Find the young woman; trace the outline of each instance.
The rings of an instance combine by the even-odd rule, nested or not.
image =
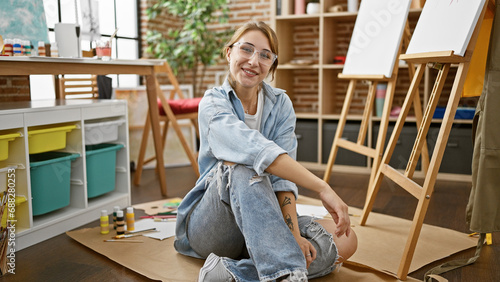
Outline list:
[[[290,99],[283,90],[272,87],[263,81],[271,74],[273,79],[278,62],[278,44],[275,32],[264,22],[248,22],[237,30],[223,50],[229,64],[229,74],[223,85],[207,91],[199,105],[199,127],[201,139],[199,157],[200,177],[195,186],[186,196],[178,208],[175,249],[182,254],[199,258],[207,258],[199,276],[199,281],[303,281],[328,274],[356,251],[357,238],[351,229],[347,206],[326,182],[317,177],[295,161],[297,142],[294,131],[296,118]],[[317,192],[323,204],[335,220],[319,220],[306,216],[298,216],[296,212],[297,185]]]

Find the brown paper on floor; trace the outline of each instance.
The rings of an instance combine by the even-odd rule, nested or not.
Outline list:
[[[138,237],[134,240],[141,240],[145,243],[133,243],[103,242],[103,239],[109,239],[110,235],[101,235],[98,227],[66,232],[70,237],[93,250],[128,268],[154,280],[171,281],[196,281],[199,270],[203,264],[203,260],[188,257],[178,254],[173,247],[173,237],[162,241],[144,237]],[[358,250],[348,263],[341,267],[339,271],[313,281],[399,281],[394,277],[384,273],[395,273],[399,264],[411,221],[371,212],[366,226],[359,226],[357,217],[351,217],[359,242]],[[413,271],[431,262],[476,245],[477,239],[471,239],[465,234],[442,228],[424,225],[410,271]],[[322,205],[319,200],[301,196],[297,202],[301,204]],[[351,208],[350,213],[361,214],[359,209]],[[408,277],[408,281],[418,281],[418,280]],[[127,252],[123,252],[124,244],[127,248]]]
[[[173,238],[171,238],[161,241],[145,237],[140,237],[133,239],[145,241],[142,243],[131,243],[103,242],[103,239],[108,239],[110,235],[100,235],[100,228],[96,227],[66,232],[70,237],[93,250],[124,266],[153,280],[169,281],[197,281],[199,271],[203,264],[204,260],[192,258],[178,254],[173,247]],[[317,282],[355,281],[359,282],[390,281],[397,282],[397,279],[389,275],[367,268],[361,267],[354,265],[344,265],[338,271],[324,277],[310,280]],[[420,281],[409,277],[407,281]],[[126,252],[122,251],[124,247],[128,248]]]
[[[399,266],[412,222],[408,220],[373,212],[370,213],[365,226],[360,226],[359,223],[362,210],[357,208],[349,207],[349,213],[357,216],[351,217],[351,222],[358,238],[358,248],[355,254],[349,259],[348,263],[372,268],[389,274],[395,277]],[[463,250],[477,246],[477,239],[469,237],[467,234],[444,228],[424,224],[421,231],[409,271],[409,274],[428,264],[446,257]],[[296,203],[314,205],[321,205],[321,201],[316,199],[301,196]]]

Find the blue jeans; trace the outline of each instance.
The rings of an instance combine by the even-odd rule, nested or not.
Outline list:
[[[331,235],[325,231],[323,227],[308,216],[299,216],[299,227],[301,234],[311,242],[317,251],[317,258],[306,271],[306,261],[302,252],[284,220],[275,193],[272,188],[268,176],[257,176],[253,170],[241,165],[228,166],[221,163],[212,171],[207,183],[206,193],[189,216],[187,224],[187,236],[194,251],[203,257],[207,257],[210,253],[214,253],[222,258],[222,262],[228,271],[232,274],[236,281],[272,281],[280,277],[286,276],[292,273],[309,273],[308,278],[320,277],[330,273],[335,269],[335,263],[338,259],[337,250]]]

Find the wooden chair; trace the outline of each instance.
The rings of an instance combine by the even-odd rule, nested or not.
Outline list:
[[[158,68],[156,73],[165,72],[173,88],[167,98],[159,88],[157,93],[160,93],[158,100],[160,122],[163,123],[162,134],[162,148],[165,148],[166,139],[168,131],[169,124],[171,124],[181,143],[195,173],[200,176],[197,161],[197,156],[189,146],[183,134],[178,121],[184,119],[189,119],[193,127],[195,127],[196,133],[199,137],[198,126],[198,104],[202,98],[186,98],[181,90],[178,82],[170,66],[166,63]],[[151,127],[151,122],[148,114],[144,128],[140,148],[137,167],[135,172],[133,181],[135,185],[139,185],[144,165],[149,162],[155,159],[155,156],[145,159],[146,148]],[[157,170],[162,168],[155,167]]]
[[[55,83],[57,99],[99,99],[97,75],[82,74],[80,75],[55,75]],[[95,49],[89,50],[91,51],[82,50],[82,57],[91,57],[95,56]]]
[[[97,75],[60,75],[56,77],[56,87],[57,99],[98,99],[99,97],[97,81]]]

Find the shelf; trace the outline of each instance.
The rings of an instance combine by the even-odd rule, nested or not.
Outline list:
[[[453,123],[456,124],[472,124],[473,122],[473,120],[469,119],[454,119]],[[416,122],[416,117],[412,116],[410,116],[406,118],[405,122],[412,123]],[[441,124],[443,120],[441,119],[433,119],[432,118],[431,123],[436,123]],[[392,116],[390,117],[389,118],[389,122],[396,122],[398,117]],[[381,119],[381,117],[372,117],[372,121],[374,121],[379,122]]]
[[[343,69],[344,65],[342,64],[323,64],[322,68],[325,69],[333,70],[337,70],[341,71]]]
[[[0,161],[0,167],[16,163],[18,167],[15,172],[16,184],[16,195],[23,195],[29,200],[17,206],[15,211],[16,221],[16,241],[15,250],[17,251],[90,222],[99,217],[100,211],[104,209],[112,211],[113,206],[118,205],[123,208],[131,204],[130,194],[129,147],[127,117],[127,105],[125,101],[111,100],[74,100],[72,101],[41,101],[4,103],[0,105],[0,134],[19,132],[21,136],[10,142],[8,159]],[[40,215],[33,215],[33,181],[43,181],[39,178],[32,179],[36,174],[31,172],[30,166],[28,130],[70,123],[77,127],[66,134],[65,147],[57,151],[78,153],[79,157],[70,162],[70,167],[59,164],[54,165],[54,169],[61,175],[69,171],[69,205],[60,208],[56,205],[52,206],[46,201],[36,203],[47,203],[50,207]],[[87,178],[85,150],[85,123],[89,121],[97,122],[106,128],[101,128],[102,132],[106,132],[111,129],[105,126],[110,118],[124,121],[118,128],[118,133],[116,139],[109,142],[123,144],[125,148],[118,150],[116,154],[116,182],[114,191],[92,199],[87,199]],[[67,191],[63,184],[62,191]],[[35,189],[48,189],[43,187]]]
[[[456,124],[473,124],[473,120],[463,119],[454,119],[453,123]],[[442,123],[443,119],[434,119],[430,122],[433,123],[443,124]]]
[[[301,119],[317,119],[319,118],[319,114],[315,113],[308,113],[300,112],[296,112],[296,117]]]
[[[306,14],[302,15],[297,15],[293,14],[289,15],[280,15],[276,16],[276,21],[298,21],[318,19],[322,17],[326,19],[335,19],[348,20],[355,21],[358,13],[356,12],[349,12],[344,11],[340,12],[329,12],[321,13],[310,15]],[[409,14],[410,17],[415,16],[419,16],[422,10],[423,9],[410,9]]]
[[[63,219],[73,217],[73,215],[83,211],[85,210],[82,208],[78,208],[70,206],[57,210],[47,214],[36,216],[33,219],[33,225],[31,229],[31,231],[32,231],[45,227],[49,226],[58,222]]]
[[[299,15],[292,14],[294,15],[284,15],[276,16],[276,20],[282,22],[287,22],[302,23],[306,23],[319,22],[320,16],[320,14],[308,15],[309,14]]]
[[[287,63],[278,65],[277,71],[278,70],[292,70],[311,69],[315,69],[317,70],[321,67],[317,64],[313,64],[309,65],[305,64],[294,64]]]
[[[325,19],[335,19],[344,20],[355,21],[355,20],[357,16],[357,12],[328,12],[323,14],[322,14]]]
[[[367,167],[360,167],[341,165],[336,165],[332,168],[334,172],[342,173],[363,174],[370,174],[371,170]],[[458,174],[446,173],[442,173],[440,172],[437,176],[437,180],[443,181],[466,182],[471,182],[472,178],[471,175]],[[305,162],[301,161],[300,163],[306,168],[313,171],[324,171],[326,168],[326,164],[321,164],[314,162]],[[414,179],[425,179],[425,174],[420,171],[416,171],[414,175]],[[397,170],[403,173],[405,172],[402,170]]]
[[[322,114],[322,119],[325,120],[337,120],[340,118],[340,114],[336,115],[338,114],[331,115],[333,114],[324,114],[323,116]],[[361,121],[363,118],[363,116],[361,115],[349,115],[347,118],[348,121]]]

